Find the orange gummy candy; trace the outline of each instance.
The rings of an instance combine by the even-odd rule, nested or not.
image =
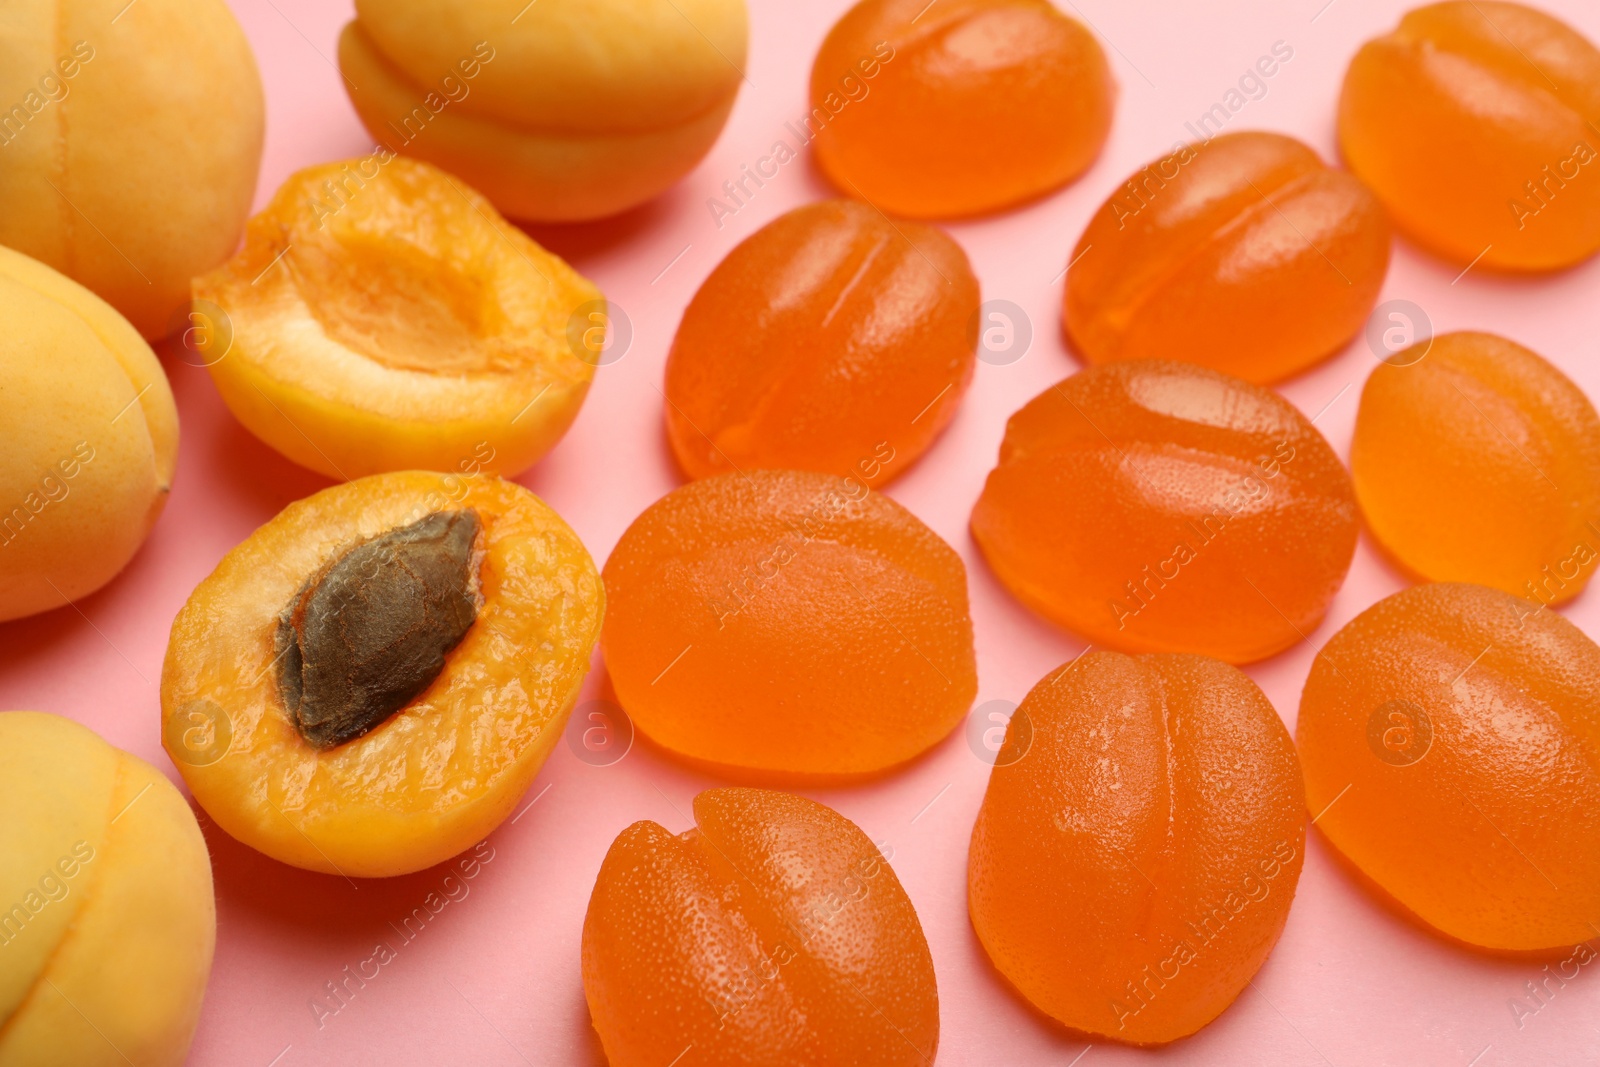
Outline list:
[[[838,187],[892,213],[914,217],[949,217],[987,212],[1049,192],[1081,174],[1097,156],[1109,130],[1116,91],[1103,51],[1088,30],[1043,0],[863,0],[841,18],[824,41],[812,68],[808,129],[815,132],[816,160]]]
[[[601,634],[606,663],[619,700],[643,733],[662,746],[694,760],[755,771],[824,776],[865,774],[909,760],[943,738],[967,712],[976,693],[976,666],[963,563],[954,550],[904,508],[857,481],[808,472],[753,470],[692,481],[653,504],[626,530],[603,569],[609,611]]]
[[[591,1016],[612,1067],[721,1064],[918,1065],[933,1063],[939,1036],[938,996],[931,956],[917,915],[884,855],[855,824],[828,807],[792,794],[742,788],[703,791],[693,802],[697,827],[675,836],[651,820],[634,823],[617,837],[603,862],[587,911],[582,934],[582,976]]]
[[[1509,270],[1550,270],[1574,264],[1600,249],[1600,172],[1600,100],[1600,50],[1563,22],[1524,5],[1496,0],[1461,0],[1424,6],[1407,13],[1393,32],[1368,42],[1351,61],[1339,105],[1339,135],[1344,157],[1384,203],[1401,231],[1444,257]]]
[[[1013,715],[974,828],[969,859],[969,908],[974,929],[996,967],[1039,1009],[1072,1028],[1139,1044],[1166,1042],[1196,1032],[1230,1005],[1261,966],[1283,930],[1301,870],[1307,817],[1299,767],[1288,733],[1262,691],[1237,669],[1205,657],[1093,652],[1045,677]]]
[[[1577,595],[1592,576],[1600,548],[1600,418],[1580,389],[1556,368],[1521,345],[1484,333],[1455,333],[1397,353],[1370,375],[1362,393],[1351,453],[1356,496],[1374,536],[1404,567],[1428,580],[1476,582],[1553,605]]]
[[[1547,949],[1589,941],[1600,926],[1600,649],[1566,619],[1533,603],[1481,585],[1434,584],[1407,589],[1370,607],[1334,636],[1316,658],[1303,693],[1296,732],[1309,805],[1328,839],[1368,877],[1423,920],[1460,941],[1502,950]]]
[[[874,209],[856,201],[828,201],[790,211],[738,245],[708,277],[685,312],[666,366],[667,434],[681,467],[692,477],[756,467],[814,470],[881,483],[907,468],[949,423],[970,381],[974,365],[979,284],[961,248],[943,232],[924,225],[892,222]]]
[[[1273,133],[1245,132],[1190,145],[1135,172],[1097,211],[1075,248],[1064,294],[1064,327],[1075,348],[1091,363],[1156,358],[1190,361],[1257,382],[1272,381],[1297,372],[1338,351],[1363,327],[1388,272],[1391,231],[1381,204],[1357,178],[1329,167],[1302,142]]]
[[[1237,663],[1260,659],[1294,644],[1316,627],[1350,566],[1357,537],[1357,512],[1349,475],[1326,441],[1295,407],[1264,388],[1191,364],[1132,360],[1087,369],[1039,395],[1009,419],[999,459],[972,514],[971,531],[1000,580],[1030,609],[1099,643],[1133,652],[1193,652]]]

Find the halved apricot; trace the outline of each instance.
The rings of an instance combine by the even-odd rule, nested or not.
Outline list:
[[[502,219],[485,198],[441,170],[381,150],[364,159],[316,166],[295,173],[248,226],[245,248],[223,267],[196,280],[194,338],[227,405],[251,432],[295,462],[341,480],[410,468],[514,474],[533,464],[556,443],[577,415],[599,358],[607,307],[595,286]]]
[[[402,471],[336,486],[291,505],[230,552],[194,592],[174,623],[162,677],[163,742],[198,800],[229,834],[285,863],[346,876],[387,876],[429,867],[481,839],[507,815],[553,747],[585,676],[604,610],[604,592],[587,550],[559,516],[527,490],[497,478]]]
[[[794,794],[746,788],[702,791],[692,803],[697,826],[675,836],[651,820],[636,822],[616,837],[598,874],[583,925],[581,974],[593,1022],[612,1067],[707,1064],[931,1065],[940,1033],[934,965],[916,911],[881,850],[849,819],[821,804]]]

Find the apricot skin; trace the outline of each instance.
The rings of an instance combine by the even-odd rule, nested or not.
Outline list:
[[[1258,383],[1287,377],[1335,353],[1360,331],[1380,292],[1389,264],[1391,230],[1381,204],[1355,176],[1327,167],[1310,148],[1290,137],[1248,131],[1193,144],[1134,173],[1097,211],[1073,251],[1063,301],[1063,324],[1076,349],[1093,364],[1130,359],[1175,359],[1207,366]]]
[[[954,550],[904,508],[852,481],[809,472],[755,470],[692,481],[653,504],[623,534],[603,570],[612,607],[603,638],[607,667],[619,698],[641,733],[688,759],[768,776],[856,776],[874,773],[911,759],[943,738],[970,708],[977,684],[964,564]]]
[[[507,216],[538,221],[580,221],[615,214],[656,197],[694,167],[718,138],[741,86],[748,32],[744,0],[543,0],[535,6],[520,0],[360,0],[339,41],[339,59],[356,109],[372,136],[392,149],[437,164],[480,189]]]
[[[0,712],[0,909],[0,978],[0,1067],[111,1067],[131,1062],[150,1067],[178,1067],[183,1063],[196,1026],[215,944],[215,907],[208,850],[193,814],[179,792],[155,769],[68,719],[36,712]]]
[[[233,253],[253,199],[264,138],[264,94],[250,47],[224,0],[143,0],[131,7],[123,0],[14,0],[6,5],[6,32],[0,35],[0,108],[26,100],[46,74],[56,76],[66,95],[41,107],[0,150],[0,243],[22,251],[82,283],[120,311],[146,339],[160,338],[180,327],[192,277],[215,266]]]
[[[1288,733],[1264,694],[1241,672],[1208,657],[1092,652],[1050,674],[1031,691],[1012,719],[973,831],[969,862],[969,907],[974,929],[996,966],[1032,1004],[1069,1027],[1141,1045],[1167,1042],[1199,1030],[1228,1007],[1259,969],[1284,928],[1303,862],[1307,815],[1300,771]],[[1031,742],[1019,749],[1018,722],[1031,724]]]
[[[1549,604],[1564,602],[1584,590],[1600,554],[1600,416],[1581,390],[1555,367],[1526,348],[1494,335],[1468,332],[1435,337],[1416,361],[1408,350],[1373,371],[1363,388],[1350,455],[1357,499],[1376,540],[1408,570],[1428,581],[1476,582]]]
[[[665,384],[667,433],[679,465],[693,477],[757,467],[816,470],[882,484],[911,467],[953,418],[972,376],[979,284],[962,249],[940,230],[910,222],[894,223],[860,201],[826,201],[791,211],[739,244],[707,278],[685,312],[668,359]]]
[[[251,432],[296,463],[340,480],[407,468],[516,474],[552,449],[576,417],[593,377],[597,354],[574,342],[573,321],[605,307],[599,289],[500,217],[480,195],[431,165],[380,153],[358,160],[313,166],[293,174],[249,225],[244,249],[223,267],[194,281],[197,344],[224,402]]]
[[[1346,74],[1339,105],[1338,132],[1344,158],[1382,200],[1399,229],[1430,250],[1457,263],[1514,271],[1549,271],[1577,263],[1600,249],[1600,136],[1600,50],[1567,25],[1529,6],[1492,0],[1455,0],[1411,9],[1393,32],[1369,41],[1354,57]]]
[[[676,836],[650,820],[633,824],[615,839],[596,879],[582,931],[582,975],[591,1016],[612,1067],[657,1067],[691,1044],[693,1063],[925,1065],[934,1062],[940,1029],[934,968],[918,916],[879,848],[848,819],[819,803],[791,794],[739,787],[703,791],[694,799],[695,828]]]
[[[378,877],[417,871],[455,855],[485,837],[509,814],[555,744],[589,666],[604,610],[604,592],[587,551],[559,517],[526,489],[496,478],[401,471],[335,486],[291,505],[233,550],[196,589],[174,622],[162,677],[163,741],[200,805],[232,836],[283,862],[326,873]],[[474,508],[484,525],[479,582],[483,601],[475,622],[447,657],[443,671],[415,701],[362,737],[323,751],[300,736],[282,699],[274,665],[278,616],[310,575],[355,544],[439,510]],[[231,736],[221,752],[209,748],[218,722]]]
[[[1468,944],[1503,950],[1551,949],[1592,940],[1600,910],[1600,648],[1563,616],[1484,585],[1441,583],[1414,587],[1378,602],[1334,635],[1315,659],[1302,695],[1296,733],[1308,799],[1324,835],[1370,879],[1428,924]]]
[[[110,306],[74,281],[19,253],[0,246],[0,319],[7,335],[0,348],[0,423],[6,427],[6,446],[0,464],[0,622],[60,607],[102,587],[128,563],[163,510],[174,471],[178,439],[177,412],[165,374],[146,341]]]

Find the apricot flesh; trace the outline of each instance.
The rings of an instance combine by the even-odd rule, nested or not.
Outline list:
[[[1494,949],[1533,951],[1590,941],[1600,918],[1600,648],[1568,621],[1539,605],[1484,586],[1442,583],[1415,587],[1378,602],[1333,636],[1314,661],[1302,696],[1296,734],[1310,808],[1323,813],[1317,824],[1332,844],[1386,892],[1428,924],[1461,941]]]
[[[745,0],[542,0],[535,6],[520,0],[360,0],[339,41],[339,60],[353,104],[370,133],[388,149],[433,163],[468,181],[510,217],[543,221],[581,221],[615,214],[654,198],[694,168],[717,141],[743,80],[748,31]]]
[[[769,775],[864,775],[910,760],[945,736],[969,709],[976,690],[976,671],[964,565],[952,549],[905,509],[855,481],[809,472],[754,470],[692,481],[653,504],[624,533],[603,569],[611,608],[603,636],[604,657],[619,699],[639,730],[659,745],[689,759]]]
[[[185,800],[163,775],[140,759],[114,748],[86,728],[59,716],[19,711],[0,713],[0,909],[0,1014],[0,1065],[7,1067],[109,1067],[131,1062],[152,1067],[177,1067],[184,1062],[196,1025],[213,955],[216,921],[210,862],[205,841]]]
[[[585,675],[604,609],[604,591],[586,549],[560,518],[529,491],[498,478],[401,471],[338,485],[291,505],[231,552],[191,596],[174,623],[161,681],[165,744],[196,798],[226,832],[278,860],[308,869],[351,876],[388,876],[422,869],[460,852],[485,836],[510,812],[555,744]],[[352,548],[424,516],[448,509],[471,509],[482,523],[473,564],[480,603],[474,621],[421,695],[356,739],[323,748],[302,735],[287,705],[278,665],[280,621],[307,581]],[[347,624],[360,613],[353,610],[333,620]]]
[[[246,36],[222,0],[9,0],[0,41],[0,108],[0,162],[0,243],[40,260],[99,294],[150,340],[182,328],[191,278],[223,262],[236,247],[253,199],[264,140],[264,93]]]
[[[980,287],[964,252],[938,229],[909,222],[895,223],[859,201],[827,201],[792,210],[741,243],[714,269],[685,311],[668,358],[665,387],[667,434],[680,466],[693,477],[758,467],[816,470],[882,484],[914,463],[952,419],[973,374]]]
[[[1335,353],[1360,331],[1378,296],[1388,269],[1391,233],[1382,205],[1356,177],[1327,167],[1310,148],[1291,137],[1247,131],[1192,144],[1135,172],[1096,212],[1073,251],[1064,294],[1064,328],[1078,351],[1092,363],[1131,359],[1174,359],[1201,364],[1255,382],[1270,382],[1295,373]]]
[[[291,175],[265,210],[250,221],[244,248],[229,264],[195,281],[198,347],[227,406],[252,433],[300,465],[340,479],[411,468],[515,474],[540,459],[566,432],[584,400],[601,350],[590,347],[590,314],[606,317],[606,307],[596,287],[501,218],[482,197],[436,167],[380,152],[364,159],[314,166]]]
[[[1305,416],[1275,393],[1216,371],[1184,363],[1129,361],[1089,368],[1041,394],[1009,419],[997,466],[990,474],[970,520],[975,539],[1001,582],[1029,608],[1099,644],[1134,652],[1190,652],[1244,664],[1296,644],[1316,627],[1351,566],[1359,526],[1349,475],[1327,442]]]
[[[58,608],[104,586],[129,562],[159,517],[168,495],[176,462],[179,420],[170,387],[157,357],[131,324],[100,298],[54,269],[8,248],[0,247],[0,317],[6,336],[0,347],[0,421],[5,427],[6,446],[0,462],[0,622]]]
[[[1456,262],[1517,271],[1552,271],[1578,262],[1600,249],[1600,183],[1591,172],[1600,168],[1600,49],[1563,22],[1534,8],[1500,0],[1455,0],[1412,9],[1389,34],[1370,40],[1351,61],[1340,98],[1338,124],[1341,149],[1351,168],[1372,188],[1403,232],[1432,251]]]
[[[1072,1028],[1137,1044],[1163,1043],[1196,1032],[1227,1008],[1259,969],[1283,930],[1303,862],[1307,815],[1300,770],[1288,732],[1260,689],[1238,670],[1210,658],[1185,655],[1127,655],[1095,651],[1051,673],[1033,689],[1013,716],[974,828],[969,859],[969,907],[974,928],[994,964],[1033,1005]],[[1025,749],[1018,723],[1032,727]]]
[[[1467,332],[1438,336],[1425,345],[1399,352],[1370,375],[1362,391],[1351,454],[1355,490],[1367,523],[1380,543],[1409,570],[1430,581],[1461,581],[1487,585],[1547,604],[1563,602],[1583,591],[1600,551],[1600,416],[1581,390],[1558,369],[1528,349],[1494,335]]]
[[[1088,29],[1045,0],[948,0],[931,6],[924,0],[861,0],[828,33],[812,66],[808,129],[814,131],[818,165],[843,193],[864,199],[891,214],[917,218],[965,216],[996,210],[1045,194],[1079,176],[1097,157],[1109,130],[1116,90],[1104,53]]]
[[[931,956],[916,912],[881,850],[848,819],[819,803],[791,794],[740,787],[702,791],[693,802],[696,826],[676,836],[651,820],[634,823],[615,839],[599,872],[583,926],[582,969],[586,1000],[609,1061],[615,1067],[661,1064],[688,1049],[685,1063],[913,1065],[934,1062],[939,1032],[937,988]]]

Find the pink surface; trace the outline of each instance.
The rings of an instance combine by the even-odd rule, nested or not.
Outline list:
[[[521,814],[490,837],[480,871],[410,944],[390,926],[444,886],[449,866],[394,880],[353,883],[284,867],[231,840],[200,815],[214,857],[219,917],[218,953],[192,1060],[195,1064],[602,1063],[588,1020],[579,977],[579,931],[594,875],[614,834],[640,818],[684,830],[691,796],[715,783],[639,745],[612,767],[588,766],[561,744],[528,794]],[[1084,1041],[1034,1014],[999,983],[968,926],[964,897],[967,838],[989,773],[959,731],[914,766],[885,782],[814,794],[893,847],[893,864],[921,915],[937,966],[942,1012],[941,1064],[1105,1063],[1506,1065],[1590,1063],[1600,1042],[1600,980],[1586,967],[1541,1007],[1526,991],[1547,960],[1492,958],[1450,945],[1399,918],[1362,889],[1314,834],[1289,924],[1276,951],[1233,1008],[1197,1036],[1155,1053]],[[1046,671],[1078,654],[1083,642],[1036,621],[1004,593],[979,558],[965,525],[1011,411],[1077,367],[1059,337],[1060,272],[1089,214],[1129,171],[1161,154],[1279,40],[1295,53],[1227,126],[1287,131],[1334,155],[1334,107],[1345,63],[1362,41],[1391,26],[1404,6],[1391,0],[1211,0],[1207,3],[1091,1],[1075,10],[1101,32],[1122,90],[1110,143],[1096,166],[1068,190],[1012,214],[948,227],[970,254],[988,298],[1020,304],[1032,321],[1032,349],[1011,365],[982,364],[958,418],[924,461],[887,490],[944,536],[968,560],[983,700],[1017,701]],[[531,232],[597,282],[631,319],[635,338],[622,360],[602,368],[581,418],[557,450],[521,480],[561,511],[601,563],[631,518],[679,481],[663,442],[658,385],[680,310],[710,269],[736,242],[787,209],[833,193],[804,159],[791,163],[720,227],[706,202],[803,116],[810,57],[847,0],[753,0],[750,76],[727,131],[706,162],[659,202],[608,224]],[[166,348],[163,353],[183,418],[183,446],[172,502],[146,547],[112,587],[63,610],[0,627],[0,707],[36,708],[70,715],[178,778],[159,744],[157,687],[169,623],[190,591],[228,550],[287,503],[329,484],[259,444],[225,412],[207,376]],[[370,151],[330,58],[351,5],[320,0],[232,0],[261,62],[269,99],[268,145],[258,204],[295,168]],[[1503,333],[1541,352],[1599,397],[1600,262],[1542,280],[1502,280],[1432,260],[1401,242],[1382,298],[1414,300],[1440,329],[1479,328]],[[1349,580],[1312,640],[1249,669],[1290,725],[1314,650],[1354,614],[1405,584],[1363,539]],[[1361,382],[1376,362],[1360,339],[1341,355],[1281,387],[1346,456]],[[328,983],[370,956],[386,940],[397,956],[333,1015],[310,1007]],[[1600,10],[1589,0],[1542,0],[1592,40],[1600,40]],[[1590,634],[1600,634],[1600,602],[1592,591],[1562,610]]]

